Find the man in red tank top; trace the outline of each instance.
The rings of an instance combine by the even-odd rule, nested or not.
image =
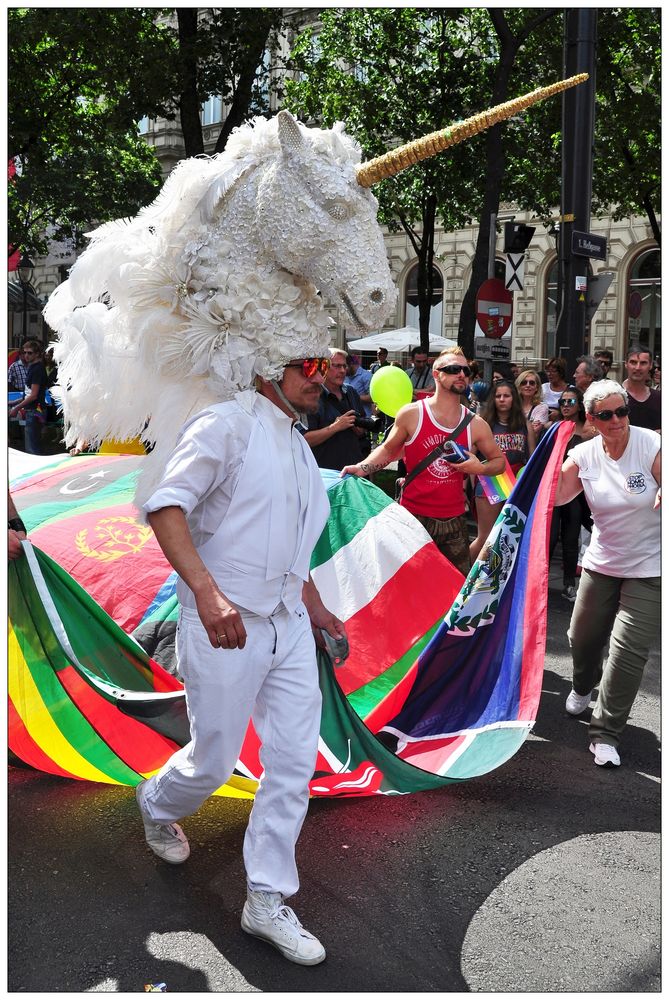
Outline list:
[[[464,479],[469,474],[497,475],[505,469],[504,455],[495,442],[489,425],[480,417],[476,416],[455,440],[470,455],[465,462],[455,465],[440,457],[413,478],[402,497],[401,504],[421,521],[443,554],[466,576],[470,568],[469,541],[465,513]],[[432,369],[436,387],[434,396],[405,405],[399,410],[389,437],[362,462],[343,468],[342,475],[366,476],[383,468],[403,455],[408,474],[456,428],[467,411],[461,401],[469,373],[469,367],[460,349],[451,349],[442,352],[435,360]],[[477,451],[484,456],[485,463],[474,456]]]

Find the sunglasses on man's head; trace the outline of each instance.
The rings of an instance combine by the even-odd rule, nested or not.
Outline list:
[[[285,367],[290,368],[297,368],[301,369],[304,376],[308,379],[313,378],[317,373],[323,377],[326,375],[330,367],[330,359],[326,357],[308,358],[299,362],[287,364]]]
[[[597,413],[592,414],[595,419],[601,420],[606,422],[611,420],[614,415],[621,419],[629,415],[629,407],[624,405],[612,410],[603,410]]]
[[[468,378],[471,374],[471,368],[466,365],[456,365],[446,365],[439,368],[437,370],[451,376],[458,375],[461,371]]]
[[[578,401],[576,398],[570,398],[563,398],[559,400],[559,406],[567,406],[576,405]]]

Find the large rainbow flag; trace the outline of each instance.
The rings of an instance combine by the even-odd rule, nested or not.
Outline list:
[[[500,515],[482,560],[476,563],[466,581],[440,554],[419,523],[370,482],[323,473],[331,504],[331,516],[312,556],[312,574],[326,603],[346,622],[352,654],[336,671],[325,654],[318,656],[323,706],[319,756],[311,787],[312,795],[406,794],[485,773],[515,754],[534,723],[540,694],[545,642],[549,525],[554,491],[568,427],[543,439]],[[176,615],[175,580],[150,530],[131,503],[140,456],[34,457],[11,454],[12,494],[30,533],[24,557],[9,565],[9,746],[15,755],[34,767],[67,777],[132,785],[157,770],[174,749],[189,740],[183,688],[175,672],[173,651]],[[235,771],[220,794],[252,797],[261,774],[258,740],[251,724]]]

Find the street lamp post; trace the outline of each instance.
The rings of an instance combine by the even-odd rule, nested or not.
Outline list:
[[[22,338],[22,343],[27,338],[27,298],[34,271],[34,263],[27,254],[23,252],[17,267],[17,272],[22,289],[23,297]]]

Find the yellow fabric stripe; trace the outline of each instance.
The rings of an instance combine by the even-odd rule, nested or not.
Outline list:
[[[113,784],[119,784],[90,763],[77,751],[69,743],[53,720],[34,682],[16,635],[10,621],[8,639],[8,692],[29,734],[41,749],[61,768],[82,779]]]

